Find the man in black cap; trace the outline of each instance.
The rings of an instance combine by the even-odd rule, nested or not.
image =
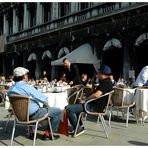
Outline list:
[[[99,87],[98,85],[96,89],[88,98],[87,97],[85,101],[92,99],[97,98],[102,95],[111,91],[112,89],[112,83],[109,76],[111,74],[111,70],[108,66],[104,65],[102,65],[99,70],[99,72],[97,76],[98,76],[99,80]],[[84,102],[80,104],[75,104],[66,106],[66,109],[68,114],[69,120],[74,130],[76,129],[76,126],[79,114],[82,112],[84,112],[84,103],[86,102]],[[105,97],[99,100],[98,98],[92,105],[91,103],[92,108],[94,108],[98,110],[99,112],[103,112],[103,110],[105,106],[107,101],[107,97]],[[84,127],[82,123],[81,122],[78,128],[76,136],[77,136],[83,133],[84,131]]]

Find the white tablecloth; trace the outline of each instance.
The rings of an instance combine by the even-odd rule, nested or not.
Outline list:
[[[118,106],[130,105],[133,104],[134,100],[134,92],[135,90],[134,89],[126,88],[115,88],[114,91],[115,91],[112,97],[113,103],[113,105]]]
[[[124,96],[123,101],[123,105],[129,105],[133,104],[134,100],[134,94],[135,90],[134,89],[130,89],[126,88],[128,89],[124,89],[123,98]]]
[[[57,107],[63,110],[64,109],[67,104],[68,106],[67,95],[67,91],[63,91],[63,92],[56,93],[46,92],[42,93],[47,96],[48,96],[48,100],[49,106],[53,107]],[[6,95],[5,105],[5,109],[9,109],[10,104],[8,96]]]
[[[68,106],[67,95],[67,91],[63,91],[63,92],[58,93],[44,92],[43,94],[47,96],[48,96],[48,100],[49,106],[53,107],[57,107],[63,110],[64,109],[67,104]]]
[[[138,118],[140,118],[144,121],[148,116],[148,89],[141,88],[137,88],[135,94],[135,98],[136,112],[138,116]]]

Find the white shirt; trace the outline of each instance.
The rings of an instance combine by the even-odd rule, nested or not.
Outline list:
[[[141,86],[145,85],[148,80],[148,66],[145,66],[141,71],[137,77],[136,81],[134,82],[133,83],[134,86]]]

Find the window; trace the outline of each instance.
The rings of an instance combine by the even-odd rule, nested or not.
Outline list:
[[[11,9],[6,15],[7,21],[8,19],[8,24],[9,26],[8,25],[9,31],[9,35],[13,33],[13,13]]]
[[[19,4],[16,10],[16,14],[18,17],[18,31],[22,31],[23,30],[23,26],[24,12],[24,6],[21,4]]]
[[[30,27],[34,27],[36,24],[36,3],[28,3],[27,6],[29,11],[30,23]]]
[[[59,3],[59,15],[60,17],[65,16],[69,14],[70,14],[71,10],[70,12],[71,8],[71,3]]]
[[[43,15],[44,17],[43,18],[44,22],[47,22],[51,20],[51,8],[52,6],[51,5],[53,4],[49,3],[42,3],[43,5]]]
[[[81,4],[80,2],[80,10],[82,10],[88,8],[89,4],[89,3],[82,2]]]

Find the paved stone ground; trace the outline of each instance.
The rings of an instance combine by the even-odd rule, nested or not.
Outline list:
[[[101,124],[97,124],[96,120],[93,116],[93,118],[88,117],[87,121],[84,124],[86,130],[85,133],[75,138],[69,136],[69,137],[63,135],[59,135],[62,137],[60,139],[53,141],[43,141],[40,139],[43,132],[43,131],[38,130],[38,138],[36,141],[36,146],[147,146],[148,144],[148,122],[143,125],[139,123],[137,124],[134,119],[132,115],[131,117],[130,115],[129,126],[127,129],[125,126],[125,120],[117,119],[115,115],[113,119],[111,122],[111,126],[107,128],[109,128],[109,138],[107,139],[104,132]],[[5,109],[4,107],[0,106],[0,146],[10,146],[10,142],[13,122],[12,123],[13,117],[10,121],[7,131],[5,133],[3,128],[7,120],[6,115],[9,113]],[[13,145],[16,146],[23,146],[23,145],[27,146],[31,146],[32,144],[32,140],[28,139],[26,136],[26,127],[23,127],[17,126],[14,140]],[[106,122],[108,126],[108,119],[106,119]]]

